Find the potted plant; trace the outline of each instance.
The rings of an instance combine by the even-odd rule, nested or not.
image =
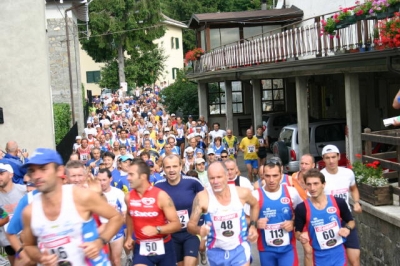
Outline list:
[[[193,50],[189,50],[185,55],[185,58],[187,62],[191,61],[195,61],[200,59],[201,55],[204,55],[204,50],[201,48],[194,48]]]
[[[339,29],[344,28],[356,22],[356,20],[355,16],[353,16],[352,12],[352,8],[345,8],[339,7],[339,12],[336,17],[336,29]],[[335,13],[334,17],[336,15]]]
[[[391,16],[395,16],[394,15],[395,12],[399,12],[400,10],[400,0],[388,0],[389,5],[388,10],[388,14],[389,12]]]
[[[372,2],[371,8],[369,12],[370,13],[375,13],[378,20],[379,19],[383,19],[389,17],[388,8],[390,5],[387,0],[375,0],[373,1]]]
[[[360,198],[365,201],[374,205],[389,205],[393,204],[393,198],[391,188],[388,183],[387,179],[383,177],[383,171],[380,165],[379,161],[374,161],[370,163],[365,163],[365,164],[360,161],[357,161],[353,163],[352,167],[360,193]],[[361,155],[357,154],[356,157],[361,158]]]
[[[391,19],[386,19],[378,22],[379,37],[380,38],[373,42],[376,44],[379,44],[386,48],[393,48],[400,47],[400,15],[399,11],[394,13],[395,16]]]
[[[321,24],[322,28],[321,30],[321,34],[325,34],[330,35],[331,39],[332,38],[336,35],[335,29],[336,31],[336,22],[337,20],[334,15],[333,17],[331,17],[326,20],[321,20]]]
[[[360,1],[356,1],[355,3],[356,5],[353,9],[353,14],[356,20],[362,20],[366,19],[366,14],[368,13],[365,9],[364,11],[363,5],[360,5]]]

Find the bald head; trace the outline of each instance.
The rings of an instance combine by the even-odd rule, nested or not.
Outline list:
[[[17,156],[18,152],[18,144],[14,141],[9,141],[8,143],[7,141],[6,148],[5,147],[6,151],[6,152],[12,155]]]

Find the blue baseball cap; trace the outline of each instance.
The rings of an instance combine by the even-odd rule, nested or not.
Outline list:
[[[63,161],[60,155],[57,151],[51,149],[45,148],[37,148],[33,153],[28,159],[26,163],[22,166],[25,168],[30,166],[31,165],[43,165],[51,163],[55,163],[59,165],[63,165]]]
[[[119,157],[118,160],[122,162],[124,162],[128,160],[133,160],[132,156],[127,155],[123,155]]]

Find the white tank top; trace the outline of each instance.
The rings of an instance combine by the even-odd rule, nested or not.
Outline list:
[[[34,195],[32,203],[32,211],[31,226],[33,234],[37,237],[37,243],[40,250],[46,249],[50,253],[58,255],[58,266],[62,262],[67,263],[64,265],[86,265],[85,257],[83,249],[78,246],[83,243],[83,236],[82,227],[85,222],[76,209],[75,205],[73,202],[73,185],[63,185],[62,190],[62,200],[60,213],[57,219],[51,222],[45,215],[43,211],[41,193]]]
[[[210,233],[207,238],[207,249],[218,248],[225,250],[231,250],[239,246],[242,242],[247,240],[247,223],[245,218],[245,214],[243,209],[243,205],[237,193],[236,187],[228,185],[231,195],[231,202],[225,206],[219,203],[214,194],[212,188],[208,187],[207,190],[209,197],[208,212],[205,216],[205,223],[211,223]]]

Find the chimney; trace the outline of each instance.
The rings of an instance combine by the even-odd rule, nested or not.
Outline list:
[[[267,0],[262,0],[261,9],[262,10],[266,10],[267,8]]]

